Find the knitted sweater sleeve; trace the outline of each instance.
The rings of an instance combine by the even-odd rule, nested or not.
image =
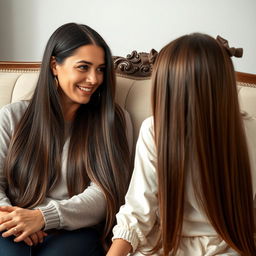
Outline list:
[[[106,206],[106,200],[104,194],[96,184],[91,183],[83,192],[68,199],[59,200],[51,199],[47,199],[48,203],[46,205],[37,207],[43,214],[45,222],[45,226],[44,230],[54,229],[61,229],[72,230],[84,227],[92,226],[97,224],[103,220],[105,216]]]

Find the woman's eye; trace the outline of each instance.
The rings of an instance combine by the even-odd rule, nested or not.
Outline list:
[[[105,71],[105,67],[100,67],[96,70],[99,72],[104,72]]]
[[[79,69],[83,71],[87,71],[89,68],[89,66],[87,65],[82,65],[77,67],[79,68]]]

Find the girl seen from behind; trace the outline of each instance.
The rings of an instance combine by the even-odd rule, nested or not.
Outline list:
[[[127,135],[131,129],[128,115],[114,102],[115,92],[115,81],[111,53],[109,48],[100,35],[88,26],[74,23],[69,23],[60,27],[53,33],[48,42],[44,54],[39,77],[35,91],[31,100],[14,103],[3,107],[0,112],[0,138],[1,142],[0,155],[0,254],[5,256],[14,255],[105,255],[102,244],[109,235],[115,220],[115,215],[123,201],[128,185],[130,173],[130,161]],[[99,224],[104,227],[100,231],[100,238],[96,228]]]
[[[225,47],[208,35],[197,33],[183,36],[171,42],[161,50],[155,64],[152,78],[153,84],[153,116],[143,122],[137,144],[134,171],[127,195],[125,204],[121,207],[117,216],[117,224],[113,230],[113,243],[107,256],[134,254],[192,256],[203,255],[207,256],[220,255],[256,255],[254,236],[255,231],[253,202],[256,192],[256,135],[256,119],[240,113],[234,68],[230,57]]]

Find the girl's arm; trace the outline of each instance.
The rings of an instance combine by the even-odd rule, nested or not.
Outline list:
[[[152,239],[152,234],[157,234],[157,230],[153,230],[156,228],[158,207],[157,192],[156,156],[155,145],[153,135],[153,119],[149,118],[143,122],[140,132],[136,148],[135,165],[129,188],[125,198],[125,204],[121,207],[117,216],[117,224],[113,229],[113,244],[110,249],[109,253],[112,255],[124,255],[118,253],[126,253],[125,256],[129,251],[133,252],[136,251],[138,247],[151,247],[154,242]]]
[[[107,256],[125,256],[129,254],[129,253],[132,249],[132,247],[130,243],[122,239],[114,239],[111,247],[107,254]]]

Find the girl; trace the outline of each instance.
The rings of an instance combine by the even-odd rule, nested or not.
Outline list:
[[[218,42],[209,36],[202,34],[192,34],[183,36],[170,43],[162,49],[154,66],[153,81],[153,117],[146,119],[142,125],[137,145],[134,171],[125,202],[117,215],[117,224],[113,230],[114,234],[112,247],[107,255],[126,255],[131,252],[138,256],[144,253],[151,255],[207,256],[218,255],[256,255],[256,250],[253,235],[255,231],[253,213],[253,198],[255,201],[256,183],[255,155],[256,151],[256,119],[241,114],[239,108],[234,68],[227,50]]]

